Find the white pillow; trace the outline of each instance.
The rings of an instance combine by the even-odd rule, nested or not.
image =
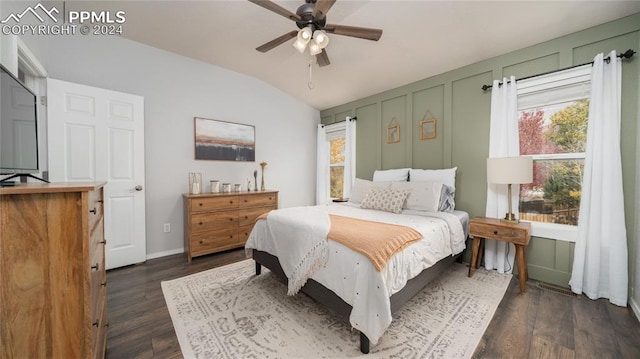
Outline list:
[[[350,194],[349,202],[353,203],[360,204],[367,194],[371,188],[383,188],[387,189],[390,188],[391,182],[387,181],[383,182],[374,182],[362,179],[356,178]]]
[[[385,211],[395,213],[401,213],[405,202],[409,192],[408,190],[398,190],[378,188],[371,188],[367,194],[361,204],[361,208],[366,209],[372,209]]]
[[[432,181],[424,182],[391,182],[391,189],[396,190],[404,190],[410,192],[406,200],[404,208],[412,210],[415,210],[431,212],[437,212],[439,207],[442,187],[443,186],[441,182]]]
[[[407,181],[409,174],[409,168],[399,168],[401,169],[379,170],[374,171],[373,178],[373,182],[388,181]]]
[[[455,180],[457,167],[447,169],[441,169],[435,170],[411,169],[409,175],[412,182],[428,181],[435,182],[440,182],[451,187],[455,190]]]

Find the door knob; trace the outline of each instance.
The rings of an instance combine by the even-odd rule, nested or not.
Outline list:
[[[135,186],[135,190],[138,191],[142,191],[143,189],[144,188],[140,185],[136,185],[138,186]]]

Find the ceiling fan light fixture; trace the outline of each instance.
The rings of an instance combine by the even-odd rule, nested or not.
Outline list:
[[[328,44],[329,42],[329,38],[324,30],[316,30],[313,34],[313,39],[320,48],[320,49],[324,49]]]
[[[297,35],[296,40],[293,45],[301,54],[305,51],[307,45],[312,38],[312,32],[310,28],[306,27],[300,30]]]
[[[312,37],[312,31],[309,27],[305,27],[298,31],[298,33],[297,38],[305,42],[305,43],[310,41]]]
[[[314,41],[312,41],[309,46],[309,51],[312,56],[314,56],[319,54],[322,52],[322,48]]]
[[[293,47],[301,53],[305,53],[304,52],[306,48],[308,40],[307,42],[306,42],[297,38],[293,44]]]

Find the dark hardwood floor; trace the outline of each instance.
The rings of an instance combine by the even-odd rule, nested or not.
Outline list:
[[[593,301],[583,297],[577,297],[539,288],[536,281],[530,280],[527,284],[527,293],[519,294],[518,280],[514,277],[494,317],[477,348],[473,358],[640,358],[640,324],[630,309],[617,307],[604,300]],[[182,358],[179,346],[160,286],[161,282],[245,259],[244,249],[240,249],[196,258],[188,265],[182,255],[178,255],[151,260],[143,264],[112,270],[107,272],[108,294],[108,314],[109,326],[107,344],[107,358],[113,359],[134,358]]]

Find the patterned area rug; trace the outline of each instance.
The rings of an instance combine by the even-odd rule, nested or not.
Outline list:
[[[368,356],[359,352],[359,334],[346,323],[339,320],[332,312],[302,293],[290,298],[286,294],[288,288],[264,267],[261,276],[255,276],[255,267],[252,259],[169,281],[162,282],[162,287],[184,358],[349,358],[353,357],[382,358],[396,357],[407,358],[470,358],[493,316],[507,288],[512,276],[482,269],[477,270],[472,278],[467,277],[468,267],[454,263],[449,271],[426,287],[397,312],[391,325]]]

